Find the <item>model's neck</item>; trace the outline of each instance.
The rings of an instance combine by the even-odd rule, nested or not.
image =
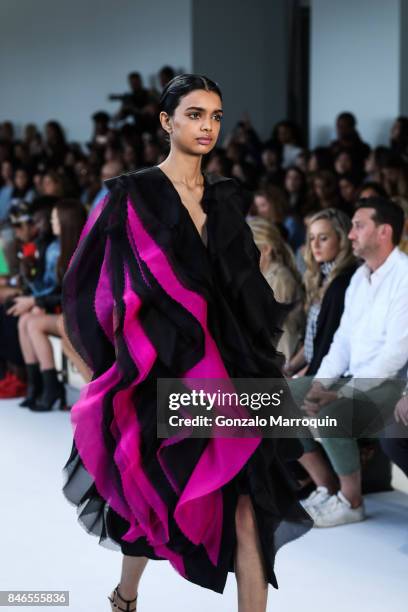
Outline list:
[[[194,187],[198,184],[202,185],[202,173],[201,166],[202,156],[188,156],[178,151],[170,151],[169,155],[162,163],[158,165],[173,181]]]

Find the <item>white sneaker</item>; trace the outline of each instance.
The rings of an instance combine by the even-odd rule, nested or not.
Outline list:
[[[350,503],[340,490],[337,495],[332,495],[324,502],[317,507],[313,508],[312,515],[315,527],[330,527],[362,521],[366,518],[365,511],[364,502],[356,508],[352,508]]]
[[[318,486],[308,497],[300,501],[301,504],[305,510],[309,510],[309,508],[316,507],[322,503],[328,500],[330,496],[328,489],[324,486]]]

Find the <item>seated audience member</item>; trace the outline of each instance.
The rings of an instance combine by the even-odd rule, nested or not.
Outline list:
[[[24,387],[26,372],[21,352],[18,334],[18,316],[29,310],[34,300],[53,292],[56,286],[55,271],[56,262],[59,252],[54,241],[50,240],[48,216],[51,212],[49,203],[52,198],[44,197],[36,201],[33,213],[33,224],[36,229],[36,237],[33,243],[21,243],[20,258],[20,266],[16,285],[18,292],[16,296],[12,297],[1,307],[0,330],[0,338],[8,340],[1,343],[1,356],[7,367],[6,375],[0,383],[0,398],[22,397],[26,392]],[[21,229],[16,227],[17,236],[21,235]]]
[[[345,174],[339,178],[338,184],[341,198],[345,202],[346,206],[354,208],[354,204],[355,204],[358,198],[358,192],[360,184],[359,179],[352,175]]]
[[[381,182],[389,197],[393,197],[397,196],[404,197],[408,197],[408,172],[406,166],[402,161],[402,160],[397,154],[390,151],[385,157],[382,164],[381,173]]]
[[[408,117],[400,116],[394,122],[391,128],[390,139],[390,146],[391,150],[398,154],[403,160],[403,161],[408,162]]]
[[[10,314],[20,315],[19,324],[19,334],[20,344],[27,370],[28,378],[28,384],[27,397],[20,405],[35,411],[46,411],[51,410],[55,402],[59,401],[60,410],[66,406],[64,385],[58,380],[52,347],[48,335],[59,335],[59,329],[57,325],[58,315],[61,311],[61,287],[62,279],[77,244],[86,219],[86,213],[84,208],[78,201],[67,199],[59,201],[53,209],[51,217],[52,229],[56,240],[51,244],[56,245],[55,251],[59,254],[54,260],[54,277],[56,281],[53,291],[37,297],[27,297],[24,306],[17,304],[10,310]]]
[[[110,116],[107,112],[103,111],[97,111],[92,115],[93,127],[93,132],[90,145],[97,148],[101,148],[105,147],[108,143],[109,139],[109,130]]]
[[[64,178],[54,170],[51,170],[46,172],[41,181],[40,187],[40,191],[42,196],[51,196],[55,197],[60,198],[64,196]]]
[[[359,191],[357,195],[357,200],[359,200],[371,197],[377,197],[387,198],[387,193],[381,183],[373,181],[368,181],[363,184]]]
[[[408,478],[408,388],[406,388],[402,396],[397,403],[394,411],[395,423],[392,428],[387,430],[387,437],[381,438],[381,445],[382,449],[386,454],[404,473]]]
[[[293,167],[295,167],[302,171],[305,177],[308,171],[308,164],[310,155],[307,149],[302,149],[300,153],[297,156]]]
[[[359,201],[352,222],[352,228],[349,234],[354,254],[365,262],[354,274],[346,293],[343,316],[328,353],[325,357],[303,402],[303,410],[310,416],[341,416],[351,403],[346,398],[354,397],[355,389],[360,394],[354,399],[355,415],[361,419],[366,398],[381,411],[396,403],[400,392],[396,383],[390,380],[404,371],[408,360],[408,257],[398,249],[404,222],[402,208],[385,198],[373,197]],[[330,466],[323,460],[315,439],[302,439],[305,453],[299,460],[318,487],[304,503],[318,527],[328,527],[365,520],[365,512],[361,489],[361,467],[357,440],[350,437],[325,438],[321,436],[321,443],[330,461]],[[296,395],[296,386],[293,391],[299,403],[303,394]],[[361,393],[365,401],[360,402]]]
[[[98,203],[108,194],[108,190],[104,182],[109,179],[119,175],[123,172],[123,164],[119,161],[112,160],[112,161],[107,162],[102,166],[101,175],[101,185],[99,190],[94,197],[91,206],[90,211],[91,213]]]
[[[370,152],[366,159],[364,164],[364,168],[366,176],[366,182],[373,182],[380,183],[382,179],[381,178],[381,171],[384,161],[389,153],[389,148],[382,146],[378,146]]]
[[[16,263],[15,274],[4,276],[0,279],[0,304],[2,304],[7,300],[22,293],[24,286],[23,275],[28,262],[31,258],[27,255],[33,251],[34,254],[36,250],[35,240],[38,234],[38,230],[33,220],[33,215],[32,208],[25,202],[21,201],[16,203],[11,206],[9,214],[9,223],[12,229],[14,237],[14,247]],[[35,267],[37,262],[33,262]]]
[[[46,159],[47,168],[58,168],[63,165],[68,148],[63,128],[62,127],[59,122],[53,120],[47,122],[45,126],[45,138],[44,151]],[[64,194],[52,193],[51,195],[61,196]]]
[[[320,210],[328,208],[336,208],[344,212],[351,217],[352,211],[352,206],[346,202],[342,201],[339,195],[337,181],[335,175],[329,171],[318,171],[314,176],[312,182],[312,196],[310,202],[310,210]]]
[[[306,182],[306,178],[303,172],[294,165],[286,171],[284,184],[287,197],[287,212],[285,225],[289,233],[288,241],[294,252],[304,243],[305,235],[305,227],[303,221],[303,217],[307,211]]]
[[[34,224],[29,206],[24,201],[12,206],[10,210],[9,220],[14,232],[17,253],[20,264],[20,273],[12,277],[1,277],[0,294],[0,365],[2,377],[0,381],[0,397],[5,398],[19,396],[26,392],[24,363],[18,341],[17,328],[14,318],[7,315],[7,305],[11,299],[22,293],[24,288],[23,274],[30,264],[33,258],[32,256],[36,249],[34,242],[37,234],[37,229]]]
[[[280,150],[272,145],[265,145],[261,153],[262,171],[262,179],[264,183],[280,186],[282,183],[284,174],[281,165],[281,155]]]
[[[252,231],[255,243],[261,253],[260,262],[260,269],[273,291],[278,302],[292,304],[293,308],[287,317],[283,326],[283,332],[277,348],[284,354],[287,360],[291,358],[297,349],[303,335],[304,327],[303,292],[301,278],[297,271],[293,253],[285,243],[278,229],[266,220],[258,217],[248,218],[248,224]]]
[[[308,231],[305,256],[306,268],[304,279],[306,290],[306,302],[307,320],[304,344],[298,352],[287,364],[285,370],[287,375],[302,374],[310,376],[316,373],[324,357],[328,353],[334,334],[339,326],[344,306],[344,297],[351,278],[356,269],[356,265],[348,235],[351,228],[351,223],[348,217],[340,211],[335,209],[327,209],[313,215],[310,220]]]
[[[231,175],[232,165],[231,161],[227,158],[223,149],[214,149],[209,155],[206,161],[206,172],[215,174],[219,176],[223,176],[230,177]]]
[[[265,189],[255,192],[252,210],[255,215],[265,219],[270,223],[276,226],[285,240],[288,240],[289,236],[289,232],[285,225],[286,215],[286,208],[287,204],[285,194],[283,190],[273,185],[268,185]]]
[[[15,172],[14,181],[15,186],[12,194],[12,198],[15,199],[22,200],[28,203],[32,202],[35,196],[35,192],[32,186],[31,178],[29,174],[26,169],[22,168],[17,168]]]
[[[337,176],[339,178],[345,175],[353,174],[355,171],[355,169],[351,152],[347,150],[340,150],[336,155],[334,162],[334,169]]]
[[[355,116],[349,112],[342,112],[337,116],[336,123],[336,127],[337,139],[331,143],[330,147],[333,155],[336,156],[341,151],[349,151],[352,155],[358,167],[355,169],[360,173],[364,165],[364,161],[367,157],[370,151],[370,147],[362,140],[357,130],[357,121]]]
[[[311,153],[308,160],[307,173],[312,174],[321,171],[333,171],[333,157],[331,152],[328,147],[316,147]]]
[[[293,121],[287,120],[282,120],[275,125],[273,131],[271,140],[266,144],[278,148],[280,152],[282,162],[281,163],[282,168],[286,169],[294,164],[298,155],[302,150],[302,139],[300,129]]]
[[[14,189],[14,176],[13,167],[10,161],[6,160],[1,163],[0,198],[0,222],[5,221],[7,218],[8,213],[11,202]]]
[[[400,250],[404,252],[404,253],[408,255],[408,199],[399,197],[393,197],[393,201],[400,205],[404,213],[404,226],[401,239],[399,246]]]

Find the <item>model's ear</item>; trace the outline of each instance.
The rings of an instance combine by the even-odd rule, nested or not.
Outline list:
[[[159,119],[162,127],[169,135],[172,131],[171,118],[166,112],[162,111],[159,115]]]

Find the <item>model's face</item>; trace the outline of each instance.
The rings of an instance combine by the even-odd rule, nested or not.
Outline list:
[[[375,212],[374,209],[368,208],[361,208],[356,211],[352,220],[352,228],[348,236],[352,243],[353,253],[359,258],[366,259],[376,252],[380,245],[379,235],[382,226],[377,226],[374,222],[372,218]]]
[[[333,261],[339,253],[340,243],[338,236],[331,224],[327,219],[319,219],[310,224],[309,239],[313,256],[317,263],[321,263]]]
[[[195,90],[180,99],[179,104],[170,118],[165,112],[160,113],[160,119],[162,126],[170,135],[171,146],[179,149],[186,153],[193,155],[203,155],[208,153],[214,148],[219,134],[222,116],[222,103],[218,94],[204,90]]]

